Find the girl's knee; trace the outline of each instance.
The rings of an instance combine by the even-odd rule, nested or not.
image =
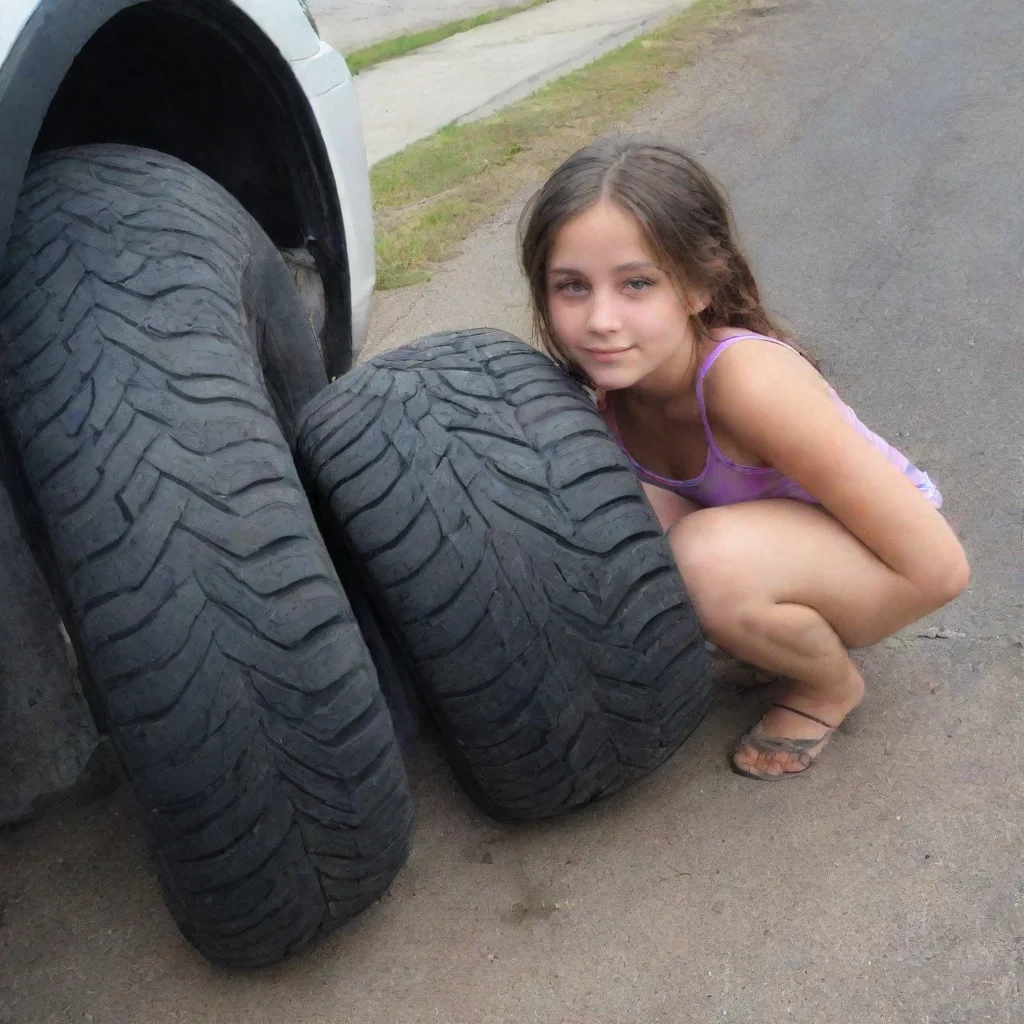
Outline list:
[[[703,632],[714,643],[715,638],[730,635],[747,616],[753,595],[749,575],[743,571],[742,544],[730,524],[727,508],[700,510],[676,523],[669,532],[668,540],[684,584],[692,602]]]
[[[739,552],[744,545],[743,536],[734,528],[728,507],[701,510],[685,517],[674,524],[668,532],[668,540],[674,556],[684,578],[688,576],[700,582],[730,574],[738,561]]]

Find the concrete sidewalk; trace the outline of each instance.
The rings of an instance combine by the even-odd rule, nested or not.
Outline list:
[[[310,0],[310,6],[316,18],[322,38],[342,54],[347,54],[366,46],[410,32],[415,32],[460,19],[473,17],[498,8],[521,5],[526,0]]]
[[[690,0],[554,0],[550,3],[490,25],[483,26],[363,72],[355,78],[360,101],[368,156],[372,165],[451,123],[485,116],[642,34],[690,5]]]

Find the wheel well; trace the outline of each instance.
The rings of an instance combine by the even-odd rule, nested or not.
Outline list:
[[[35,152],[102,141],[147,147],[179,157],[218,181],[257,219],[279,248],[309,247],[315,257],[327,291],[328,321],[323,342],[331,373],[344,370],[351,345],[351,320],[343,224],[330,166],[314,116],[286,61],[247,17],[231,4],[208,0],[150,0],[122,10],[102,26],[79,53],[51,103],[35,144]]]

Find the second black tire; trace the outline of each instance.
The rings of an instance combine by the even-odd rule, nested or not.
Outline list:
[[[442,735],[455,770],[477,804],[497,819],[522,819],[554,815],[608,794],[662,763],[698,725],[710,704],[711,689],[703,640],[666,540],[624,457],[584,392],[547,357],[507,334],[483,330],[436,335],[375,359],[328,387],[303,413],[298,449],[374,601],[401,647]]]

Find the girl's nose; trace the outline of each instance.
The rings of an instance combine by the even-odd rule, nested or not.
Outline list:
[[[621,318],[614,297],[596,289],[592,294],[588,320],[588,329],[594,333],[602,334],[613,333],[622,329]]]

